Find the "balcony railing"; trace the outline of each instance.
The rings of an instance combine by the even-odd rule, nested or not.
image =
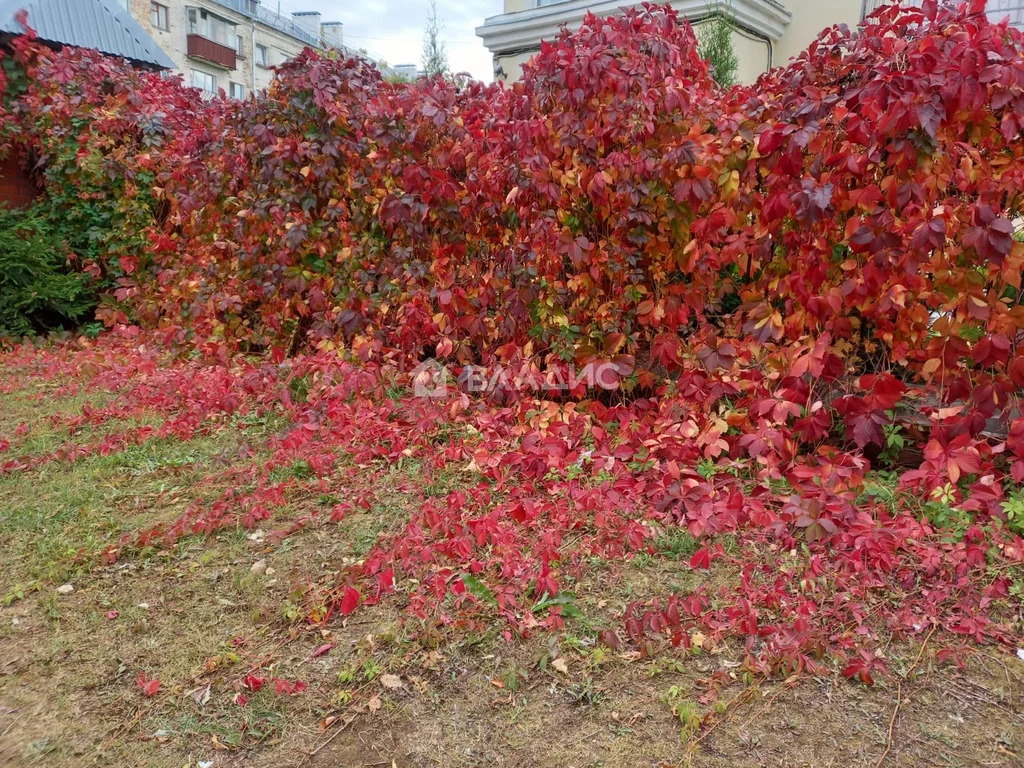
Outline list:
[[[268,26],[313,46],[319,46],[321,42],[319,33],[314,33],[282,15],[261,6],[258,0],[211,0],[216,4],[235,11]]]
[[[235,69],[237,65],[235,49],[208,39],[196,34],[188,34],[187,39],[187,56],[195,57],[230,70]]]

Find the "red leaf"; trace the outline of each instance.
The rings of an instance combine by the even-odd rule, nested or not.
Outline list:
[[[161,683],[157,678],[150,679],[142,672],[140,672],[136,681],[137,686],[144,696],[149,697],[156,695],[161,687]]]
[[[334,643],[327,643],[318,647],[312,654],[311,658],[317,658],[326,654],[334,647]]]
[[[600,642],[613,650],[618,650],[621,646],[621,641],[618,636],[617,633],[610,629],[605,629],[599,633],[598,638]]]
[[[874,680],[867,665],[860,659],[853,659],[842,671],[843,676],[850,678],[855,677],[864,683],[870,686],[874,684]]]
[[[346,586],[344,590],[343,597],[339,608],[341,615],[346,616],[352,614],[358,605],[360,598],[360,593],[352,587]]]
[[[242,682],[243,687],[253,692],[259,691],[264,685],[267,680],[252,673],[248,673],[243,677]]]
[[[701,548],[694,553],[690,560],[690,565],[692,568],[703,569],[708,569],[711,561],[711,551],[707,548]]]
[[[305,691],[308,687],[304,682],[297,680],[293,682],[283,679],[275,678],[274,681],[275,692],[279,695],[296,695]]]

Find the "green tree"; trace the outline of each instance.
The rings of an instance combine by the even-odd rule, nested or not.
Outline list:
[[[698,55],[708,63],[712,76],[719,85],[726,88],[735,84],[738,60],[732,45],[732,36],[734,25],[731,3],[716,3],[708,7],[709,20],[697,27],[696,33],[698,40]]]
[[[423,47],[423,68],[427,77],[446,74],[449,69],[447,51],[444,42],[440,40],[440,33],[443,28],[438,18],[436,0],[431,0],[429,8]]]
[[[73,328],[96,308],[96,299],[84,274],[74,271],[69,262],[69,251],[56,229],[47,218],[44,203],[37,203],[30,208],[10,209],[0,205],[0,337],[17,337],[41,331]]]

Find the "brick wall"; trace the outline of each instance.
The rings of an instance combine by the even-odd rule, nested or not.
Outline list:
[[[40,193],[38,186],[21,167],[16,158],[10,157],[5,160],[0,161],[0,202],[10,207],[20,207],[30,204]]]

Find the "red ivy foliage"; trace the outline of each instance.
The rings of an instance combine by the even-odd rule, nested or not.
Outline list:
[[[282,411],[290,426],[266,438],[265,457],[255,460],[247,446],[209,483],[225,489],[218,499],[194,502],[177,520],[136,531],[82,557],[101,563],[224,529],[267,527],[270,543],[308,526],[331,525],[358,509],[373,514],[380,493],[401,493],[408,501],[409,521],[376,542],[363,561],[307,594],[307,617],[317,624],[395,598],[427,626],[481,628],[498,618],[511,634],[564,626],[572,586],[587,579],[596,557],[610,568],[639,554],[659,556],[660,536],[684,528],[695,543],[687,564],[697,572],[725,568],[736,574],[726,587],[652,596],[626,606],[621,625],[602,630],[601,641],[616,647],[628,641],[651,653],[659,642],[688,645],[697,631],[714,643],[733,636],[745,640],[750,667],[761,674],[820,668],[834,657],[850,675],[867,681],[883,667],[872,651],[887,636],[919,636],[936,625],[977,642],[1020,643],[1019,600],[1011,594],[1012,574],[1024,561],[1024,541],[1005,526],[1002,458],[988,443],[955,441],[940,458],[929,448],[922,466],[904,473],[900,495],[888,500],[873,490],[868,461],[857,451],[823,443],[811,448],[785,436],[788,411],[756,417],[766,400],[784,401],[755,370],[727,386],[700,370],[687,372],[655,399],[614,406],[529,400],[498,407],[453,391],[446,399],[389,396],[401,376],[394,368],[342,362],[333,352],[297,356],[280,364],[235,358],[229,367],[165,357],[159,336],[122,328],[98,341],[51,347],[19,346],[2,357],[10,391],[37,377],[70,382],[45,396],[64,397],[80,392],[107,391],[107,406],[52,420],[71,437],[55,456],[23,455],[20,447],[32,440],[32,428],[9,435],[2,472],[29,472],[48,460],[77,461],[95,450],[73,438],[84,423],[99,426],[141,412],[154,424],[142,437],[132,427],[109,430],[111,451],[131,440],[191,437],[234,417]],[[946,507],[966,520],[958,530],[923,515],[919,490],[932,463],[945,460],[936,487],[949,487],[957,498]],[[346,501],[289,515],[295,501],[340,489]],[[420,484],[390,473],[400,461],[418,462]],[[454,472],[464,478],[452,492],[434,489],[439,479]],[[949,479],[950,460],[962,468],[955,482]],[[244,686],[257,691],[263,679],[251,678]],[[292,396],[298,381],[305,391],[301,401]],[[765,440],[752,454],[750,436]]]
[[[758,365],[774,376],[811,374],[817,383],[872,370],[890,371],[907,383],[927,384],[944,401],[967,401],[973,425],[1000,414],[1023,384],[1021,281],[1024,247],[1012,234],[1022,203],[1022,47],[1019,32],[987,21],[979,1],[956,8],[884,8],[857,31],[829,29],[800,58],[749,87],[720,92],[695,54],[692,33],[670,10],[650,6],[608,19],[589,18],[545,47],[510,88],[433,79],[400,86],[388,84],[367,63],[306,53],[283,67],[268,92],[248,101],[201,100],[195,91],[90,52],[53,52],[24,41],[14,52],[30,73],[27,89],[7,101],[7,135],[20,153],[31,153],[74,219],[74,199],[104,199],[110,225],[93,272],[115,283],[100,317],[158,327],[169,340],[223,360],[234,351],[341,349],[360,358],[438,355],[460,363],[552,365],[616,359],[630,375],[622,387],[644,391],[696,361],[714,373]],[[878,408],[850,401],[842,414],[859,446],[880,441]],[[808,435],[826,429],[821,416],[801,426]]]
[[[163,424],[108,434],[100,444],[69,443],[50,457],[20,455],[21,434],[3,436],[1,472],[29,471],[43,461],[72,460],[162,436],[192,437],[234,413],[283,407],[293,426],[269,441],[272,460],[225,469],[230,490],[212,504],[195,503],[177,521],[127,535],[101,553],[108,563],[132,549],[172,544],[183,536],[271,521],[304,483],[329,490],[342,455],[363,466],[415,457],[430,477],[455,466],[472,469],[474,481],[445,496],[422,493],[408,523],[309,605],[311,621],[347,615],[398,592],[415,617],[461,626],[501,616],[513,631],[562,625],[566,602],[553,599],[598,556],[613,561],[655,551],[658,534],[679,526],[703,542],[688,556],[695,570],[732,565],[742,573],[737,587],[650,598],[627,607],[620,630],[601,634],[606,643],[690,642],[690,633],[744,638],[752,665],[763,671],[812,667],[833,653],[848,676],[869,682],[885,663],[872,651],[883,631],[918,635],[936,624],[979,641],[1011,642],[1017,630],[992,618],[992,606],[1013,600],[1006,566],[1019,567],[1024,549],[1004,510],[1008,490],[1024,481],[1024,285],[1024,245],[1013,234],[1024,204],[1024,42],[1018,31],[987,21],[981,0],[943,8],[928,0],[920,8],[884,7],[857,30],[828,29],[798,59],[747,87],[719,90],[696,55],[693,34],[670,9],[647,6],[560,33],[509,87],[433,79],[392,86],[366,63],[307,52],[281,68],[269,91],[247,101],[201,100],[195,92],[95,55],[18,43],[14,56],[31,74],[24,92],[9,95],[2,125],[10,144],[38,158],[52,194],[109,202],[115,222],[92,269],[114,287],[99,315],[118,328],[98,344],[82,342],[45,351],[20,346],[3,357],[14,377],[73,374],[79,385],[117,392],[105,409],[85,410],[67,428],[146,410],[165,415]],[[556,403],[513,391],[484,403],[458,393],[437,401],[386,396],[399,372],[432,355],[459,366],[481,364],[545,373],[570,363],[615,362],[621,401],[577,389]],[[913,457],[895,504],[873,494],[868,472],[897,424]],[[954,535],[904,502],[913,497],[967,517]],[[371,487],[330,511],[331,521],[374,503]],[[308,479],[275,473],[299,461],[309,467]],[[198,355],[168,363],[165,347]],[[301,403],[290,395],[297,380],[310,384]],[[462,435],[437,445],[440,424]],[[315,521],[305,517],[276,533],[281,536]]]

